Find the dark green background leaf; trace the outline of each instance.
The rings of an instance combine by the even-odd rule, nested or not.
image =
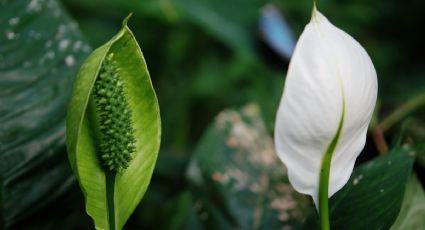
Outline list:
[[[301,227],[304,220],[311,207],[311,203],[305,196],[295,192],[288,182],[285,168],[275,153],[272,139],[267,133],[257,105],[251,104],[238,111],[230,110],[223,111],[216,117],[215,121],[206,132],[196,150],[188,170],[188,178],[192,186],[196,209],[205,229],[280,229],[286,226],[293,228]]]
[[[66,159],[65,140],[65,119],[67,102],[76,70],[81,62],[87,55],[90,49],[75,23],[56,0],[1,0],[0,5],[0,63],[0,121],[1,125],[0,138],[0,170],[1,180],[0,189],[1,199],[0,228],[10,227],[32,214],[63,197],[66,191],[75,185],[75,180],[70,171],[69,164]]]
[[[392,225],[397,217],[401,206],[406,185],[411,173],[413,162],[411,154],[411,149],[407,147],[402,147],[393,150],[387,154],[376,158],[356,168],[350,178],[347,184],[330,199],[330,209],[331,229],[344,229],[348,230],[371,229],[389,229]],[[309,219],[306,229],[319,229],[317,211],[315,216]]]

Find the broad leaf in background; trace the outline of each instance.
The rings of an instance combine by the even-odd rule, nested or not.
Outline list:
[[[133,34],[127,26],[128,16],[123,23],[122,29],[108,42],[94,51],[83,64],[80,69],[74,84],[68,111],[67,124],[67,144],[69,160],[83,191],[86,201],[86,210],[95,222],[96,229],[122,229],[124,225],[142,198],[149,184],[159,150],[161,129],[158,104],[143,55]],[[101,160],[98,139],[99,127],[96,128],[96,113],[97,109],[93,108],[95,82],[100,74],[100,69],[103,63],[107,63],[110,57],[112,58],[124,92],[124,97],[129,102],[127,111],[131,111],[130,121],[135,140],[135,149],[128,167],[121,172],[109,172],[100,161]],[[118,108],[113,105],[111,115],[120,116],[126,111],[113,112]],[[108,126],[105,121],[104,126]]]
[[[17,224],[21,220],[40,210],[55,201],[74,185],[75,180],[71,173],[66,157],[65,142],[65,122],[66,108],[73,80],[77,69],[83,59],[87,56],[90,49],[79,31],[77,24],[73,21],[56,0],[1,0],[0,8],[0,141],[0,229],[7,229]]]
[[[271,138],[265,128],[257,105],[252,104],[245,107],[240,111],[228,110],[220,113],[204,135],[195,151],[188,170],[188,179],[192,186],[192,192],[195,197],[195,206],[203,225],[207,229],[280,229],[286,226],[293,228],[301,226],[312,205],[306,197],[294,191],[288,181],[285,169],[276,156]]]
[[[396,221],[390,230],[421,229],[425,229],[425,193],[420,183],[415,175],[411,176],[407,185],[402,206],[400,212]]]
[[[413,159],[410,155],[411,149],[407,147],[401,147],[393,150],[387,154],[376,158],[366,163],[355,168],[351,177],[347,184],[330,199],[330,213],[331,229],[343,229],[347,230],[370,229],[389,229],[397,218],[403,199],[405,189],[412,170]],[[318,229],[319,227],[317,212],[315,216],[309,219],[306,229]]]
[[[174,5],[183,12],[182,16],[195,23],[212,35],[216,37],[242,55],[254,55],[254,35],[259,14],[259,10],[263,3],[258,0],[235,0],[231,1],[223,0],[173,0]]]

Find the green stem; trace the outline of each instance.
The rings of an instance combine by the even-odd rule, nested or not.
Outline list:
[[[326,154],[323,159],[320,178],[319,197],[319,210],[321,229],[324,230],[329,230],[330,228],[329,213],[328,189],[329,185],[329,177],[332,154]]]
[[[403,104],[397,109],[383,120],[379,125],[384,133],[386,131],[389,129],[395,124],[399,122],[400,120],[413,111],[419,108],[420,107],[425,105],[425,94],[423,93],[409,100],[405,103]]]
[[[114,208],[115,204],[114,203],[115,183],[115,172],[109,171],[111,170],[106,169],[105,171],[106,187],[107,207],[108,216],[109,230],[116,230],[115,217],[115,212]]]
[[[372,136],[376,146],[379,153],[380,154],[384,154],[389,151],[388,150],[389,148],[382,130],[380,126],[376,126],[373,130],[372,132]]]
[[[337,132],[333,138],[331,142],[327,148],[322,160],[320,175],[319,188],[319,211],[321,227],[322,230],[330,230],[329,206],[329,200],[328,196],[329,192],[329,182],[332,156],[336,148],[342,129],[344,121],[345,111],[345,103],[343,100],[343,107],[341,116]]]

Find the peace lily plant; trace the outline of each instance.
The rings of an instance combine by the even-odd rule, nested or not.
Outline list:
[[[365,145],[366,135],[377,98],[377,76],[371,60],[363,47],[348,34],[331,24],[314,6],[311,20],[305,28],[298,41],[289,66],[283,94],[277,114],[275,132],[275,142],[278,155],[287,167],[290,182],[298,192],[312,196],[314,202],[319,211],[322,229],[330,229],[328,199],[346,184],[352,172],[357,157]]]

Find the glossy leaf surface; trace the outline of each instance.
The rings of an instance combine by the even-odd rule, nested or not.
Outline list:
[[[413,163],[413,159],[410,155],[412,150],[409,148],[398,148],[391,151],[387,154],[376,158],[362,165],[356,167],[348,183],[330,199],[330,215],[331,229],[345,229],[349,230],[368,229],[388,229],[392,226],[398,215],[402,205],[405,189],[411,174]],[[309,219],[305,229],[319,229],[317,213],[315,218]]]
[[[56,204],[77,184],[66,159],[65,134],[65,124],[66,108],[72,88],[72,82],[79,66],[91,49],[82,35],[76,23],[56,0],[0,0],[0,160],[0,229],[13,229],[20,224],[27,223],[27,219]],[[61,209],[66,212],[70,207]]]

